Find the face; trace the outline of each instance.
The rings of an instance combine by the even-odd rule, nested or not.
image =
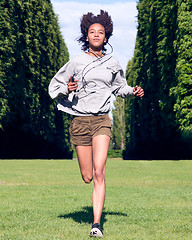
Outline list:
[[[93,24],[89,27],[88,32],[88,38],[87,36],[89,43],[89,47],[93,50],[102,50],[104,41],[106,41],[105,33],[105,29],[104,28],[101,24],[97,23],[96,23],[94,24]]]

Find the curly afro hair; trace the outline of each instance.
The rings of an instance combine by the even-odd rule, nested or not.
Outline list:
[[[81,49],[85,51],[89,49],[89,43],[90,42],[86,41],[88,34],[88,30],[91,25],[95,23],[99,23],[100,24],[104,27],[105,31],[105,34],[107,41],[103,44],[106,45],[109,39],[112,35],[113,29],[113,23],[111,18],[106,11],[100,10],[100,15],[99,13],[96,17],[92,12],[88,12],[88,13],[83,15],[81,19],[81,25],[80,23],[81,31],[81,35],[78,39],[77,41],[81,44],[82,44],[82,48]],[[107,51],[106,50],[103,45],[103,51]]]

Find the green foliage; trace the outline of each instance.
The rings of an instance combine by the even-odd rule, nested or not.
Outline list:
[[[171,89],[171,94],[174,94],[176,97],[176,102],[174,106],[174,110],[176,114],[178,124],[183,136],[192,136],[192,75],[191,77],[192,71],[192,38],[191,40],[192,32],[192,2],[188,0],[182,1],[177,0],[178,8],[178,27],[176,33],[175,48],[177,52],[176,72],[177,80],[177,86]]]
[[[109,148],[108,154],[108,158],[122,158],[123,156],[123,151],[122,150],[118,150],[111,148]],[[73,150],[73,158],[77,158],[77,154],[75,150]]]
[[[126,144],[125,157],[150,158],[158,158],[156,159],[177,157],[178,151],[174,151],[180,134],[180,129],[185,130],[190,136],[191,123],[191,55],[191,28],[192,24],[191,17],[191,1],[154,1],[140,0],[137,5],[138,11],[138,28],[134,56],[127,66],[127,81],[133,85],[137,84],[143,87],[145,91],[145,95],[142,99],[126,100],[125,104],[126,114]]]
[[[49,0],[39,0],[41,1],[31,0],[27,1],[23,0],[1,0],[0,5],[1,12],[0,19],[1,26],[0,29],[0,49],[1,53],[0,62],[0,77],[1,81],[0,90],[0,117],[1,127],[5,130],[0,133],[9,143],[17,135],[17,141],[18,145],[22,145],[34,136],[34,140],[40,138],[41,140],[51,144],[55,144],[56,149],[64,149],[66,153],[70,151],[69,135],[67,131],[69,123],[69,119],[66,114],[63,116],[56,111],[56,102],[53,103],[48,94],[48,86],[51,79],[61,66],[68,60],[69,56],[67,48],[63,40],[60,32],[57,18],[53,11],[52,6]],[[64,125],[61,123],[64,119]]]
[[[123,151],[121,150],[112,149],[108,151],[108,158],[122,158],[123,154]]]
[[[126,152],[128,148],[129,149],[130,144],[134,150],[135,146],[136,148],[136,143],[134,138],[130,136],[133,136],[135,131],[134,118],[135,120],[135,110],[134,112],[135,107],[134,106],[136,102],[134,99],[126,99],[125,102],[125,143],[125,150]],[[128,84],[131,86],[135,86],[136,84],[136,77],[138,74],[138,69],[134,67],[137,65],[136,62],[139,58],[131,58],[133,59],[129,60],[126,71],[126,79],[128,80]],[[136,47],[137,45],[137,40],[136,42]],[[135,46],[135,50],[136,52],[136,48]]]
[[[114,102],[114,108],[112,109],[113,119],[112,133],[113,137],[112,142],[113,140],[113,148],[116,149],[123,150],[124,148],[124,142],[125,142],[124,138],[125,132],[125,120],[124,113],[125,115],[124,104],[124,99],[123,99],[119,97],[115,99],[117,100],[115,101]]]

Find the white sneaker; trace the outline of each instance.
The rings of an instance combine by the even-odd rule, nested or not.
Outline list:
[[[90,237],[103,237],[103,234],[99,224],[97,223],[96,223],[92,225],[92,228],[90,233]]]

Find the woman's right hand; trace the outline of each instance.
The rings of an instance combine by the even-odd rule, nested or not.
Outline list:
[[[77,82],[80,80],[74,79],[74,81],[72,81],[73,76],[72,75],[69,79],[68,88],[68,92],[71,93],[71,92],[76,90],[78,86]]]

